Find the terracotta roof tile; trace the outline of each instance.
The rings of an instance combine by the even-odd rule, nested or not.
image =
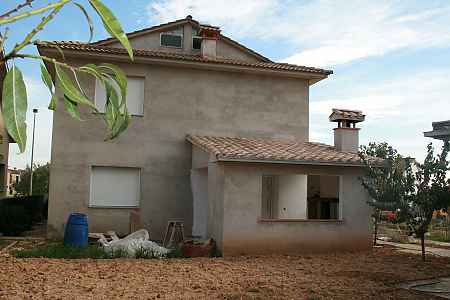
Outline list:
[[[238,160],[253,161],[288,162],[294,164],[317,164],[340,165],[352,165],[361,166],[362,162],[358,154],[356,153],[338,151],[332,146],[320,143],[306,142],[300,142],[289,140],[263,139],[249,138],[187,135],[187,140],[203,150],[212,154],[219,160]]]
[[[137,57],[146,57],[171,60],[178,60],[194,62],[217,64],[229,65],[262,69],[267,69],[283,71],[300,72],[313,73],[323,75],[329,75],[333,73],[331,70],[327,70],[311,67],[307,67],[283,63],[259,62],[254,63],[231,59],[217,58],[213,59],[195,55],[171,52],[150,50],[134,49],[134,55]],[[57,48],[78,51],[98,53],[103,53],[121,55],[127,55],[126,49],[100,46],[71,41],[53,41],[51,42],[41,42],[37,43],[39,48]]]
[[[329,121],[337,121],[348,120],[356,122],[362,122],[365,120],[365,116],[362,112],[362,111],[357,110],[339,109],[334,108],[332,109],[332,113],[329,117]]]

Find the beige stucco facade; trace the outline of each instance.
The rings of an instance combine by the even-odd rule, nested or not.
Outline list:
[[[84,112],[82,123],[73,119],[59,106],[54,117],[52,145],[52,163],[50,175],[49,234],[53,236],[61,236],[68,213],[76,211],[88,213],[91,231],[115,230],[119,233],[129,233],[129,209],[88,208],[91,166],[117,166],[141,168],[141,194],[140,205],[142,222],[150,230],[152,238],[160,240],[168,219],[182,218],[189,235],[192,225],[192,196],[190,184],[191,156],[191,147],[185,140],[186,134],[288,138],[304,141],[308,139],[308,81],[303,79],[232,72],[226,72],[140,63],[118,65],[130,76],[145,77],[144,116],[134,116],[128,129],[117,140],[104,142],[105,129],[98,115]],[[85,90],[92,98],[94,94],[94,81],[84,81]],[[73,63],[103,62],[98,60],[77,60]]]
[[[52,160],[50,175],[48,227],[49,237],[61,238],[66,220],[71,211],[88,214],[90,232],[115,231],[119,234],[128,234],[130,229],[130,214],[134,208],[90,207],[91,167],[101,166],[138,168],[140,172],[139,210],[142,225],[149,230],[151,239],[161,241],[168,219],[184,220],[186,235],[213,237],[225,255],[256,253],[284,253],[334,250],[356,250],[370,247],[369,211],[366,203],[367,197],[358,180],[361,168],[351,167],[321,166],[217,161],[214,156],[186,142],[186,135],[224,136],[295,140],[306,143],[309,139],[309,85],[328,77],[323,74],[274,69],[264,69],[205,62],[179,61],[137,56],[131,63],[126,56],[103,53],[89,53],[65,50],[67,63],[78,65],[109,62],[118,65],[128,76],[142,78],[144,83],[143,116],[133,116],[129,128],[114,141],[104,141],[105,129],[100,115],[81,109],[83,121],[73,120],[59,104],[53,119]],[[331,175],[339,177],[339,220],[307,220],[307,175]],[[282,196],[282,206],[290,212],[279,211],[277,221],[261,219],[261,176],[269,174],[279,175],[285,185],[289,187]],[[174,52],[197,55],[199,50],[192,50],[192,23],[190,19],[181,24],[183,32],[183,49],[163,48],[160,44],[160,30],[153,30],[144,34],[130,35],[130,43],[137,49]],[[226,58],[251,63],[269,61],[223,36],[213,41],[217,58]],[[80,77],[81,86],[90,98],[95,97],[95,82],[86,77]],[[305,194],[303,206],[295,206],[295,194],[300,191]],[[40,48],[41,53],[50,56],[59,55],[56,49]],[[291,211],[302,216],[302,220],[292,218]],[[118,44],[110,43],[105,47],[118,47]]]

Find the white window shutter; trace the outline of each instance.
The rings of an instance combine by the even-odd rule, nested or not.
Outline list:
[[[139,206],[140,192],[140,169],[136,168],[118,167],[113,167],[93,166],[91,169],[91,181],[89,207],[135,207]]]
[[[132,77],[127,77],[127,106],[129,114],[133,115],[142,116],[144,112],[144,78]],[[103,113],[105,112],[106,96],[106,91],[104,87],[100,82],[101,81],[96,80],[95,93],[95,104],[98,110]]]

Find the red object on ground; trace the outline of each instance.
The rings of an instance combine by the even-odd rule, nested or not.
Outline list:
[[[215,246],[215,242],[213,239],[209,239],[203,243],[196,243],[192,240],[185,241],[182,246],[181,249],[182,253],[184,257],[210,257],[212,254],[213,249]]]

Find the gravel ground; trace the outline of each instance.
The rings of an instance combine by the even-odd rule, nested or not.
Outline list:
[[[433,299],[428,296],[398,289],[394,286],[400,282],[450,275],[450,258],[431,257],[424,264],[417,255],[402,254],[385,247],[377,248],[370,252],[326,255],[292,256],[258,256],[254,257],[147,260],[118,259],[112,260],[93,260],[17,259],[7,255],[0,256],[0,299],[206,299]]]

